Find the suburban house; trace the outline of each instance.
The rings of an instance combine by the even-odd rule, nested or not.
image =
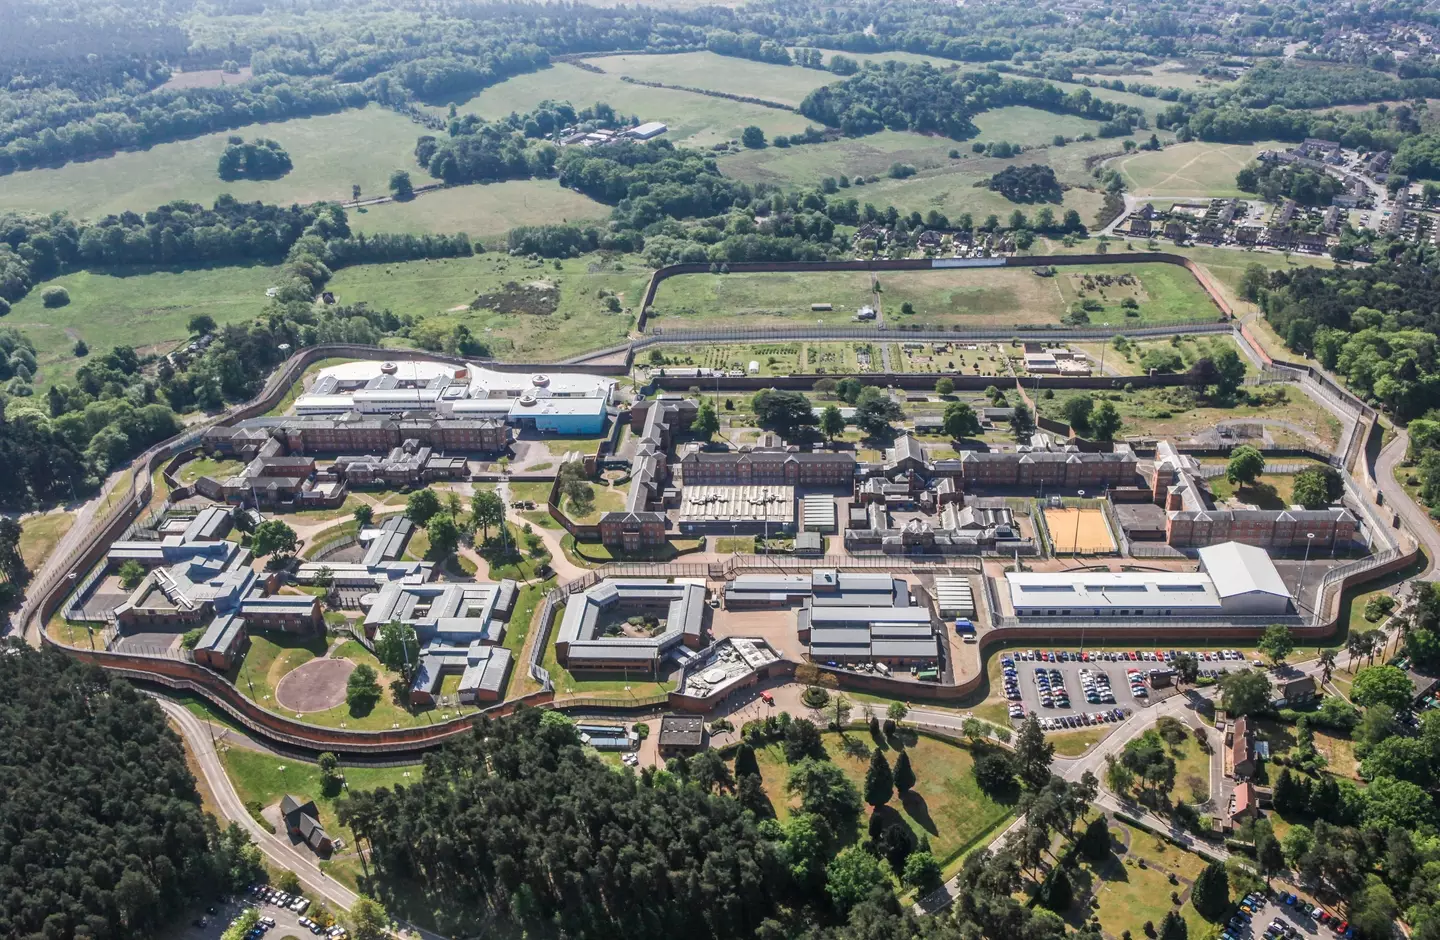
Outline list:
[[[287,794],[282,797],[280,807],[287,831],[291,837],[302,841],[318,854],[328,854],[333,847],[332,841],[325,831],[318,818],[318,810],[314,801]]]
[[[1314,701],[1317,696],[1317,688],[1313,676],[1306,675],[1283,682],[1279,686],[1279,700],[1281,707],[1289,707]]]
[[[1255,774],[1259,766],[1254,744],[1254,738],[1246,718],[1242,716],[1234,722],[1227,742],[1232,776],[1237,779],[1247,778]]]
[[[1229,812],[1229,823],[1232,828],[1237,827],[1247,820],[1256,818],[1260,816],[1258,797],[1255,786],[1248,780],[1238,784],[1233,792]]]

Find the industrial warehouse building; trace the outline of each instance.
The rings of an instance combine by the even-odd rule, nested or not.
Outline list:
[[[1287,614],[1291,608],[1291,597],[1268,555],[1261,549],[1233,542],[1202,548],[1200,572],[1006,572],[1005,579],[1016,616],[1023,618],[1085,617],[1128,618],[1256,617]]]
[[[698,485],[686,487],[681,495],[678,529],[685,534],[776,534],[795,531],[795,495],[793,487],[774,485]]]

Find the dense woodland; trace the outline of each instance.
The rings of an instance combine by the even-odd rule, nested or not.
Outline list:
[[[1240,170],[1236,177],[1236,187],[1244,192],[1257,194],[1266,201],[1277,204],[1289,198],[1304,207],[1329,207],[1333,197],[1341,193],[1343,188],[1339,181],[1327,174],[1303,167],[1275,162],[1258,162]]]
[[[213,900],[218,893],[236,891],[261,875],[260,854],[237,824],[221,832],[212,816],[204,814],[178,738],[169,729],[159,707],[128,684],[57,652],[37,652],[8,639],[0,660],[0,737],[6,742],[0,756],[0,937],[81,937],[150,940],[192,899]]]

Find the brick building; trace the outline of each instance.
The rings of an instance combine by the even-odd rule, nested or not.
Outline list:
[[[681,479],[686,486],[703,485],[746,485],[823,486],[850,487],[854,478],[856,462],[850,453],[802,452],[789,448],[757,448],[748,450],[721,452],[694,451],[685,455],[680,462]]]

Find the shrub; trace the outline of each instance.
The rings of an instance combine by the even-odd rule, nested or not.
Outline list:
[[[70,297],[66,288],[59,286],[52,286],[44,289],[41,294],[42,303],[47,308],[56,308],[70,304]]]

